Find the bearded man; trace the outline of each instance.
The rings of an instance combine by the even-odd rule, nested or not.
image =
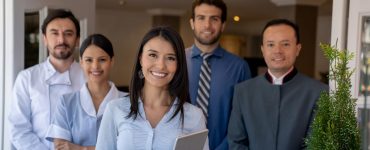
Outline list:
[[[53,117],[55,106],[61,95],[79,90],[85,82],[83,74],[79,64],[74,60],[73,53],[79,42],[80,34],[80,29],[79,22],[72,13],[72,12],[60,9],[50,11],[42,26],[43,39],[48,50],[49,54],[48,59],[41,63],[26,69],[20,72],[17,77],[13,88],[11,110],[9,117],[9,121],[11,125],[11,140],[13,149],[42,150],[54,149],[53,144],[45,139],[45,135]]]

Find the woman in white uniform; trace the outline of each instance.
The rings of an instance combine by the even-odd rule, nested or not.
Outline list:
[[[117,149],[124,150],[134,150],[138,149],[153,150],[172,150],[176,137],[205,129],[205,119],[201,110],[197,107],[190,104],[188,84],[188,77],[184,46],[180,35],[175,31],[167,27],[157,27],[150,30],[144,37],[139,48],[136,58],[131,81],[130,90],[130,96],[111,101],[107,107],[101,125],[99,132],[96,148],[99,150],[113,150]]]
[[[63,95],[56,107],[56,110],[52,124],[49,127],[46,137],[47,140],[54,142],[55,149],[95,149],[97,135],[102,117],[107,103],[111,100],[125,96],[126,94],[117,90],[113,82],[109,81],[109,73],[114,61],[113,57],[114,55],[112,44],[106,37],[100,34],[92,34],[82,44],[80,50],[80,64],[84,72],[87,82],[78,92]]]

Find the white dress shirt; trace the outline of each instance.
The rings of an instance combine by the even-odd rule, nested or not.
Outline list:
[[[22,71],[18,75],[13,88],[12,94],[11,111],[9,116],[9,120],[11,125],[11,140],[12,144],[16,149],[21,150],[25,149],[30,150],[40,150],[53,149],[52,143],[46,140],[45,137],[47,129],[51,122],[51,118],[53,118],[53,114],[57,101],[60,100],[61,95],[79,90],[85,82],[83,73],[78,63],[74,61],[69,70],[62,73],[57,72],[48,58],[45,62],[39,64]]]
[[[275,85],[282,85],[285,77],[295,68],[293,67],[291,67],[285,74],[279,77],[275,77],[271,72],[269,68],[268,71],[268,72],[271,77],[272,77],[272,83]]]

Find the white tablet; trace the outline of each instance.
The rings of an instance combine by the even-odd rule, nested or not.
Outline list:
[[[185,135],[177,137],[175,142],[173,150],[202,150],[206,141],[208,134],[208,129],[207,129],[200,131]]]

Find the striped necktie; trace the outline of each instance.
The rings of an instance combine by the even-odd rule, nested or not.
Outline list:
[[[206,118],[208,115],[208,103],[210,96],[210,89],[211,73],[211,69],[209,64],[208,63],[208,59],[211,54],[207,53],[202,53],[201,55],[203,59],[203,62],[201,66],[200,76],[198,89],[197,102],[198,105],[202,110]]]

